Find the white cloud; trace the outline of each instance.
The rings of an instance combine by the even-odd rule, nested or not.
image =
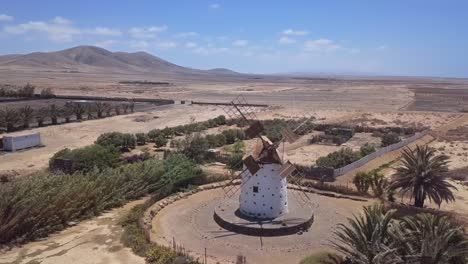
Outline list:
[[[162,32],[167,30],[169,28],[165,25],[161,25],[163,26],[140,27],[134,27],[129,30],[130,35],[135,38],[146,39],[148,39],[155,38],[158,33]]]
[[[16,25],[12,26],[6,26],[3,31],[8,34],[12,34],[17,35],[31,33],[42,33],[47,35],[47,37],[53,41],[60,42],[69,42],[73,40],[73,36],[78,35],[83,33],[78,29],[68,24],[62,24],[54,22],[50,23],[39,21],[29,21],[31,22]]]
[[[96,46],[104,48],[109,48],[113,46],[119,42],[115,40],[103,40],[105,41],[101,41],[94,44]]]
[[[37,34],[44,34],[51,40],[55,42],[71,42],[75,36],[84,35],[114,36],[119,36],[122,34],[119,30],[102,27],[97,27],[93,29],[81,29],[72,25],[72,22],[62,17],[56,17],[49,22],[39,21],[32,21],[25,23],[14,25],[4,27],[3,32],[7,34],[17,35],[30,34],[36,33]]]
[[[196,43],[192,42],[187,42],[185,45],[186,48],[194,48],[198,46]]]
[[[0,21],[4,21],[8,22],[9,21],[13,21],[14,18],[11,16],[4,14],[0,14]]]
[[[333,41],[328,39],[324,39],[322,38],[323,39],[312,40],[306,41],[304,47],[305,51],[318,52],[327,52],[334,51],[342,48],[341,47],[341,46],[337,44]]]
[[[309,32],[304,30],[299,30],[287,29],[282,32],[283,35],[296,36],[305,36],[309,34]]]
[[[169,41],[167,42],[158,42],[155,44],[156,48],[161,49],[163,50],[168,49],[174,48],[178,46],[178,44],[174,42]]]
[[[222,6],[221,5],[217,3],[214,3],[208,6],[212,9],[218,9]]]
[[[287,36],[283,36],[277,41],[281,44],[289,44],[296,43],[296,40]]]
[[[146,41],[142,40],[138,40],[140,41],[132,41],[130,44],[131,47],[135,49],[147,49],[150,45],[150,43]]]
[[[193,37],[197,37],[200,35],[196,32],[184,32],[176,34],[176,37],[184,38]]]
[[[118,36],[122,35],[122,32],[120,30],[107,28],[105,27],[97,27],[95,28],[86,32],[89,34],[91,34],[105,36]]]
[[[222,48],[212,47],[199,47],[193,50],[196,53],[204,55],[209,55],[223,53],[229,51],[229,48],[221,47]]]
[[[62,17],[58,16],[56,17],[52,20],[53,23],[58,24],[66,25],[67,24],[71,24],[71,21]]]
[[[246,40],[236,40],[231,44],[234,46],[238,46],[240,47],[248,45],[248,41]]]

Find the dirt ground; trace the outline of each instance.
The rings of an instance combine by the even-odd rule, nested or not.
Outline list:
[[[461,125],[468,116],[453,112],[442,113],[433,111],[458,111],[457,97],[458,91],[453,91],[454,96],[444,99],[443,105],[437,105],[438,96],[419,97],[412,84],[404,81],[332,80],[296,79],[292,80],[252,80],[248,82],[205,82],[177,81],[169,88],[146,86],[118,86],[119,77],[89,76],[85,78],[75,75],[51,82],[47,75],[37,77],[38,88],[52,86],[56,93],[90,95],[122,96],[148,98],[160,97],[172,99],[228,102],[239,94],[244,94],[250,103],[264,103],[274,105],[256,114],[260,119],[299,117],[312,114],[319,122],[365,124],[377,126],[405,125],[428,126],[444,133]],[[0,155],[0,172],[15,171],[21,174],[32,172],[46,167],[49,159],[54,153],[66,147],[77,148],[93,143],[100,134],[114,131],[135,133],[148,131],[152,129],[189,123],[192,118],[199,122],[225,113],[220,108],[214,106],[172,105],[159,107],[149,111],[84,122],[30,129],[25,133],[40,132],[45,147]],[[0,255],[0,263],[145,263],[141,260],[117,242],[120,229],[115,223],[121,209],[117,209],[98,217],[81,223],[41,241],[30,243]],[[273,259],[271,263],[288,263],[289,259],[296,260],[323,247],[335,224],[361,209],[361,203],[318,196],[314,198],[320,206],[317,210],[319,216],[308,234],[317,234],[307,243],[312,243],[306,249],[290,248],[295,240],[286,240],[283,251],[274,249],[267,251],[258,250],[259,239],[245,238],[242,250],[255,263],[264,263],[264,258]],[[451,142],[434,141],[433,145],[453,158],[450,167],[455,168],[466,166],[466,149],[468,144],[464,139]],[[304,149],[292,150],[291,155],[298,159],[310,162],[337,149],[333,147],[313,145]],[[468,191],[462,186],[457,193],[457,202],[441,209],[468,212]],[[198,250],[210,240],[189,229],[186,234],[197,236],[182,242],[184,246]],[[180,207],[189,213],[194,202],[207,203],[218,196],[214,195],[180,201]],[[375,168],[398,157],[399,153],[395,152],[384,156],[364,166],[362,170]],[[220,242],[219,246],[210,244],[210,252],[225,254],[230,247]],[[184,218],[178,218],[170,223],[167,219],[160,222],[168,227],[181,227],[181,231],[188,228],[177,223]],[[27,79],[24,75],[11,73],[7,80],[17,84]],[[428,136],[417,142],[425,145],[433,140]],[[429,92],[434,94],[445,89],[439,85]],[[351,179],[350,175],[338,178],[345,184]],[[241,251],[229,250],[229,259]],[[460,89],[466,89],[466,82],[446,86],[461,85]],[[419,110],[423,108],[426,112],[404,111],[408,109]],[[177,234],[177,240],[184,238],[184,234]],[[123,208],[128,208],[135,205],[131,203]],[[25,132],[18,132],[11,135],[17,135]],[[91,85],[97,83],[97,88]]]
[[[131,202],[122,207],[114,209],[99,216],[92,219],[81,222],[74,226],[52,235],[44,239],[18,247],[6,252],[0,252],[0,264],[58,264],[69,263],[92,264],[106,264],[110,263],[123,264],[144,264],[146,260],[133,254],[130,249],[125,247],[120,240],[122,232],[122,228],[118,223],[121,218],[133,207],[144,202],[144,199]]]
[[[189,123],[192,116],[196,122],[205,120],[221,114],[221,109],[215,107],[205,106],[169,105],[171,106],[161,106],[150,112],[142,112],[126,115],[116,116],[108,118],[54,126],[40,128],[36,128],[26,131],[7,134],[5,135],[18,135],[26,133],[40,132],[42,141],[45,146],[37,148],[0,155],[0,172],[11,171],[18,171],[22,174],[44,168],[47,165],[50,158],[54,153],[64,148],[75,148],[85,146],[93,143],[101,133],[117,131],[128,133],[147,132],[152,129]]]
[[[330,249],[330,242],[333,238],[333,231],[338,223],[343,223],[347,218],[360,211],[363,205],[370,205],[373,201],[363,202],[354,201],[347,199],[339,199],[313,194],[308,194],[314,204],[314,222],[309,231],[303,233],[278,237],[259,237],[242,235],[229,232],[219,227],[213,220],[213,210],[224,197],[224,191],[220,188],[194,194],[187,199],[180,200],[162,209],[153,220],[153,227],[151,235],[152,240],[169,246],[174,240],[192,254],[196,256],[203,256],[206,247],[209,264],[220,263],[235,263],[236,256],[241,255],[245,256],[248,263],[267,263],[274,264],[297,263],[304,257],[317,251]],[[294,195],[290,195],[290,202],[296,199]]]

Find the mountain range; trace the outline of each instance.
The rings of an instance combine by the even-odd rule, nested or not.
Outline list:
[[[36,52],[22,55],[18,54],[6,55],[0,56],[0,68],[13,68],[23,70],[41,70],[67,72],[77,72],[114,73],[145,74],[149,73],[156,74],[174,74],[229,75],[238,75],[239,73],[223,68],[218,68],[210,70],[202,70],[189,68],[177,65],[143,51],[133,53],[123,52],[112,52],[102,48],[93,46],[78,46],[72,48],[54,52]]]

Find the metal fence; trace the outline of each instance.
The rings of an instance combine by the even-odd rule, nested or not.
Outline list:
[[[381,148],[375,152],[372,153],[352,163],[340,168],[334,170],[334,177],[340,176],[345,174],[355,169],[360,167],[378,157],[387,153],[403,147],[415,141],[428,134],[430,131],[430,129],[419,132],[412,136],[397,143]]]

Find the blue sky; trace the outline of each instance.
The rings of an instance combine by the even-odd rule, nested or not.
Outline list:
[[[180,65],[203,69],[223,67],[243,72],[266,73],[301,72],[328,73],[366,73],[392,75],[411,75],[468,77],[468,1],[417,0],[367,1],[348,0],[338,1],[270,1],[222,0],[218,1],[186,0],[159,1],[155,0],[113,1],[15,0],[0,2],[0,54],[23,53],[58,50],[78,45],[97,45],[113,51],[146,51]]]

